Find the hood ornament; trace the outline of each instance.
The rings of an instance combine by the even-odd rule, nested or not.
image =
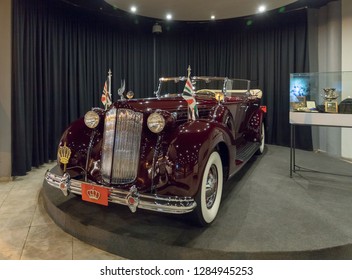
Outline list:
[[[124,100],[125,98],[123,94],[125,90],[125,80],[123,80],[125,79],[121,80],[121,86],[118,90],[118,95],[120,96],[121,100]]]

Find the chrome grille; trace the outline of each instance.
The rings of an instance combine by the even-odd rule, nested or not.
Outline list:
[[[118,109],[114,108],[108,111],[105,118],[104,136],[103,141],[101,170],[103,179],[106,182],[116,184],[122,184],[131,182],[136,179],[138,167],[142,128],[143,118],[143,114],[127,109]]]

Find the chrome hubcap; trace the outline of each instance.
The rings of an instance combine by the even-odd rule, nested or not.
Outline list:
[[[215,165],[212,165],[208,172],[206,184],[206,205],[209,210],[213,205],[215,201],[218,187],[218,174],[217,169]]]

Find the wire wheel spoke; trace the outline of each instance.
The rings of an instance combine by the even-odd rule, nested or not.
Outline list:
[[[215,165],[212,165],[210,169],[207,177],[206,186],[206,193],[205,191],[206,199],[206,205],[209,210],[213,205],[215,201],[217,195],[218,183],[218,174],[217,169]]]

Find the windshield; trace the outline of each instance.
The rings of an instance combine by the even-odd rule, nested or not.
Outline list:
[[[229,79],[225,77],[192,77],[191,79],[194,93],[196,94],[204,90],[211,90],[215,92],[221,92],[226,94],[226,92],[233,92],[233,91],[246,93],[250,88],[250,81],[241,79]],[[159,86],[155,94],[158,96],[169,96],[182,94],[184,89],[187,78],[185,77],[173,77],[171,78],[160,78],[159,82]]]
[[[182,94],[183,91],[185,86],[186,80],[186,78],[185,77],[181,77],[179,78],[161,78],[159,81],[159,86],[157,91],[158,93],[158,95],[165,96],[173,95]]]

